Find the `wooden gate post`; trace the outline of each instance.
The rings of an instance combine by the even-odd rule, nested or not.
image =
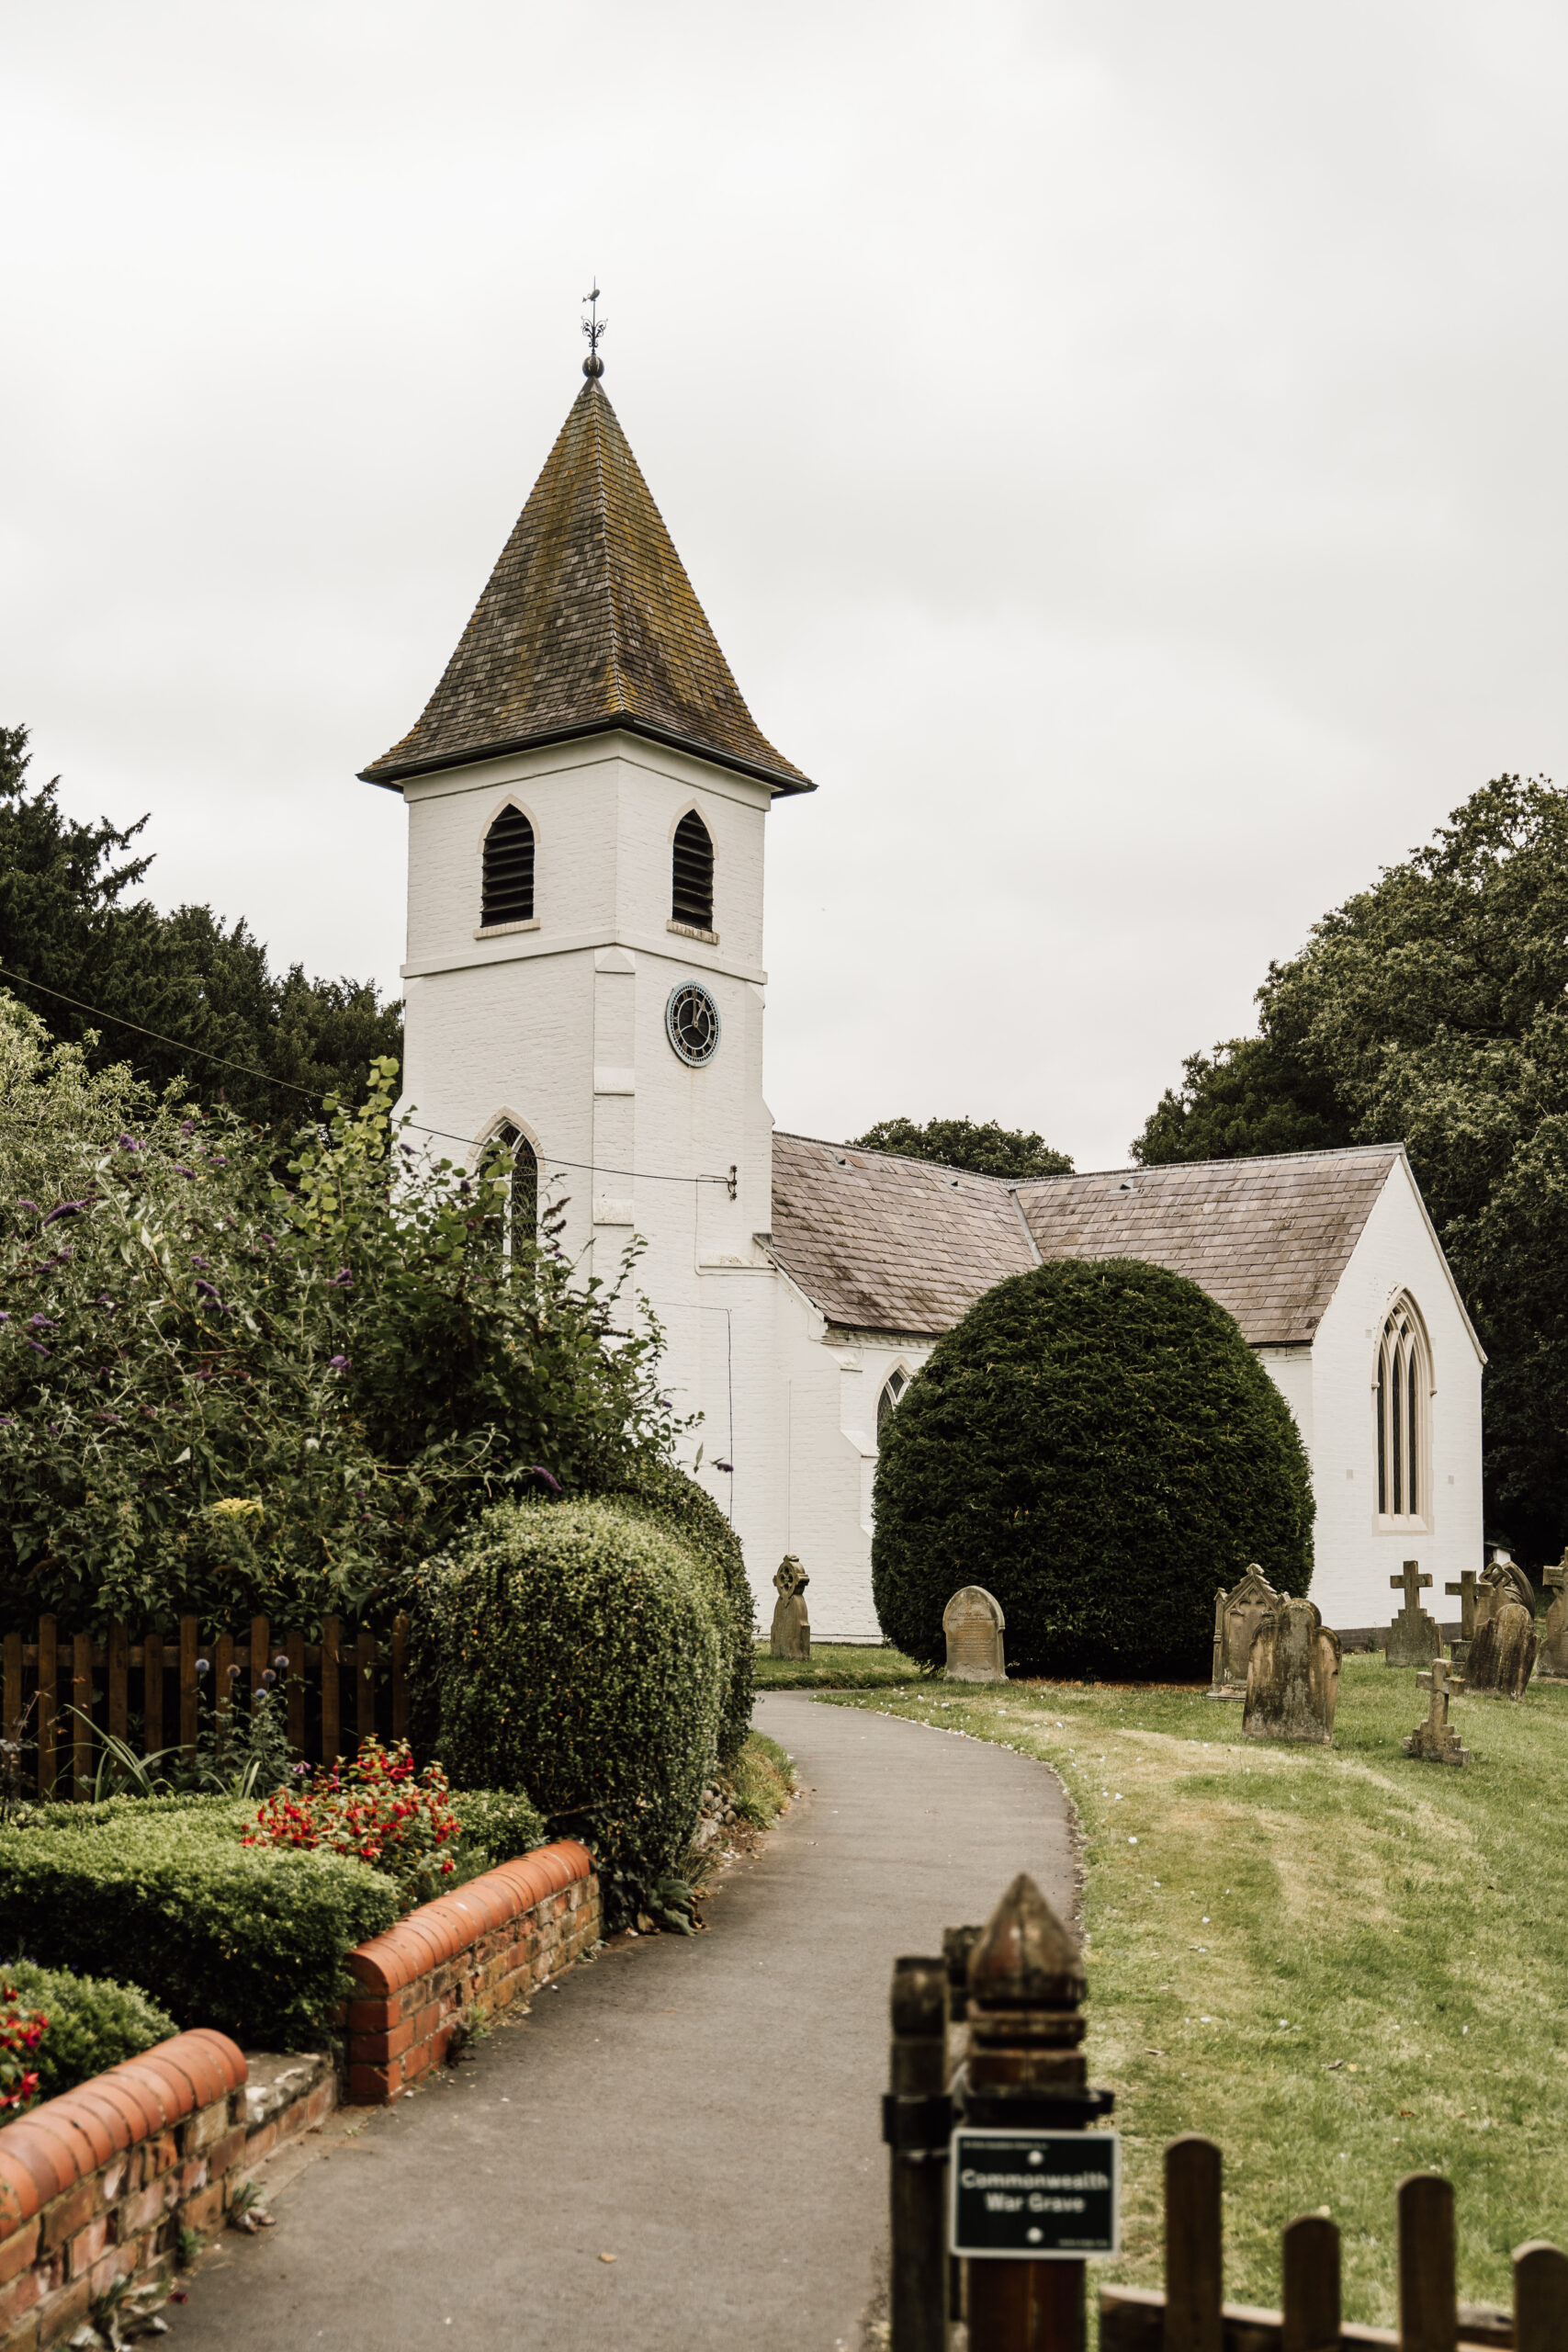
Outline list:
[[[1114,2095],[1089,2088],[1081,2044],[1087,2026],[1080,2010],[1086,1985],[1078,1943],[1050,1908],[1032,1878],[1021,1873],[1007,1892],[969,1959],[967,1998],[969,2038],[963,2097],[964,2122],[975,2128],[1082,2131],[1109,2114]],[[1083,2352],[1085,2265],[1081,2259],[992,2258],[966,2262],[969,2352]]]
[[[946,2093],[947,1984],[945,1964],[941,1959],[900,1958],[895,1963],[891,2001],[891,2089],[884,2103],[883,2135],[891,2154],[890,2352],[945,2352],[947,2342],[947,2157],[952,2106]]]

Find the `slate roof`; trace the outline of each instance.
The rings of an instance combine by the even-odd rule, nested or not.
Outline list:
[[[774,1131],[773,1142],[773,1252],[780,1265],[834,1324],[931,1335],[951,1329],[980,1295],[1006,1275],[1026,1270],[1036,1261],[1011,1192],[998,1181],[896,1156],[820,1142]]]
[[[410,775],[618,726],[667,741],[770,783],[779,794],[815,788],[757,729],[600,382],[590,379],[581,391],[436,689],[413,729],[361,774],[364,780],[390,786]]]
[[[1252,1345],[1310,1343],[1368,1216],[1402,1151],[1391,1146],[1040,1179],[1015,1185],[901,1158],[774,1134],[773,1250],[780,1265],[834,1325],[931,1335],[950,1329],[987,1288],[1043,1258],[1135,1257],[1194,1279],[1235,1317]]]

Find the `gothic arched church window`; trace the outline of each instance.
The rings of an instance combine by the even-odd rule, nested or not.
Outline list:
[[[671,920],[682,925],[705,932],[713,929],[714,851],[711,837],[700,815],[693,809],[680,820],[673,839]]]
[[[878,1441],[908,1384],[907,1377],[901,1370],[895,1369],[884,1387],[878,1402],[876,1417]]]
[[[509,1123],[497,1130],[494,1140],[503,1148],[511,1159],[511,1170],[502,1203],[501,1241],[502,1255],[508,1260],[536,1239],[538,1209],[538,1161],[532,1144]]]
[[[534,915],[535,832],[527,815],[512,804],[497,814],[484,839],[480,928],[533,921]]]
[[[1432,1385],[1429,1355],[1424,1329],[1413,1299],[1403,1295],[1386,1317],[1379,1344],[1375,1392],[1378,1511],[1381,1517],[1407,1520],[1423,1518],[1427,1510],[1430,1479],[1428,1406]]]

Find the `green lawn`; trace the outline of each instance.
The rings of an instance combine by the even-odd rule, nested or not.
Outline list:
[[[1150,2286],[1161,2283],[1156,2224],[1161,2150],[1179,2131],[1206,2132],[1225,2153],[1226,2297],[1278,2306],[1278,2232],[1295,2213],[1326,2207],[1342,2228],[1346,2317],[1382,2325],[1394,2323],[1394,2187],[1407,2171],[1440,2169],[1457,2188],[1461,2298],[1508,2303],[1510,2248],[1533,2236],[1568,2245],[1568,1884],[1555,1822],[1557,1793],[1568,1781],[1568,1688],[1532,1688],[1519,1704],[1485,1697],[1456,1701],[1452,1716],[1474,1759],[1461,1770],[1404,1758],[1398,1742],[1426,1711],[1413,1674],[1361,1657],[1346,1660],[1333,1751],[1242,1742],[1241,1710],[1190,1690],[1025,1684],[968,1692],[931,1681],[838,1704],[877,1706],[1044,1757],[1060,1772],[1078,1809],[1086,1845],[1090,2079],[1114,2086],[1127,2171],[1122,2255],[1103,2275]]]
[[[813,1644],[811,1660],[802,1663],[773,1659],[765,1643],[758,1645],[755,1661],[756,1686],[759,1690],[804,1689],[868,1690],[900,1686],[919,1675],[918,1663],[888,1645]]]

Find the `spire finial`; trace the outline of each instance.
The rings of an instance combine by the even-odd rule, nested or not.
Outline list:
[[[581,322],[581,331],[590,343],[590,354],[583,363],[583,374],[592,380],[602,377],[604,371],[604,364],[598,353],[599,341],[607,330],[608,321],[598,321],[596,306],[601,294],[595,279],[591,294],[581,299],[591,306],[591,319]]]

